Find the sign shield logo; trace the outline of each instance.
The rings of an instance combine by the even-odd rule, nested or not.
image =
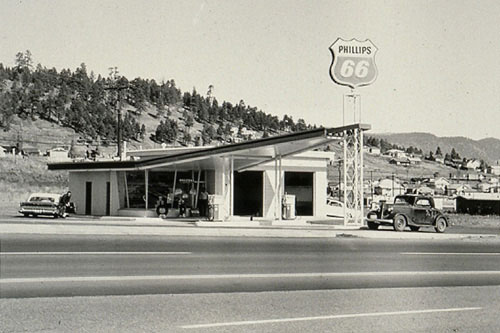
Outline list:
[[[355,88],[368,85],[372,83],[376,80],[378,73],[375,61],[375,55],[378,50],[374,44],[368,39],[364,41],[359,41],[355,39],[347,40],[339,38],[329,47],[333,58],[330,68],[330,75],[333,81],[338,84],[348,86],[354,89]]]

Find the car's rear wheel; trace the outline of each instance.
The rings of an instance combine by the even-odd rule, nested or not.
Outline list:
[[[409,226],[411,230],[412,231],[416,231],[414,232],[419,231],[420,227],[416,226]]]
[[[374,222],[367,222],[367,225],[370,230],[377,230],[379,226],[379,224]]]
[[[394,217],[393,222],[393,227],[395,231],[400,232],[404,231],[404,230],[406,226],[406,221],[405,217],[401,215],[398,215]]]
[[[435,227],[436,232],[441,233],[443,233],[446,229],[447,225],[446,220],[442,217],[441,217],[436,220]]]

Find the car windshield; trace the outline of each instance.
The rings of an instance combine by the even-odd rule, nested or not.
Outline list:
[[[397,198],[396,196],[394,203],[397,204],[408,204],[413,205],[415,198],[410,196],[398,196]]]

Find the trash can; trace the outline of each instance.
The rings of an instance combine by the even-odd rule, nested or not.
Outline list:
[[[294,219],[296,218],[295,211],[295,195],[291,195],[285,194],[283,198],[283,219],[289,220]]]

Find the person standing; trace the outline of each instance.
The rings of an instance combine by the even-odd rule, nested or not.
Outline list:
[[[200,216],[202,216],[207,217],[208,209],[208,195],[209,195],[205,188],[206,187],[202,187],[199,196],[199,202]]]

